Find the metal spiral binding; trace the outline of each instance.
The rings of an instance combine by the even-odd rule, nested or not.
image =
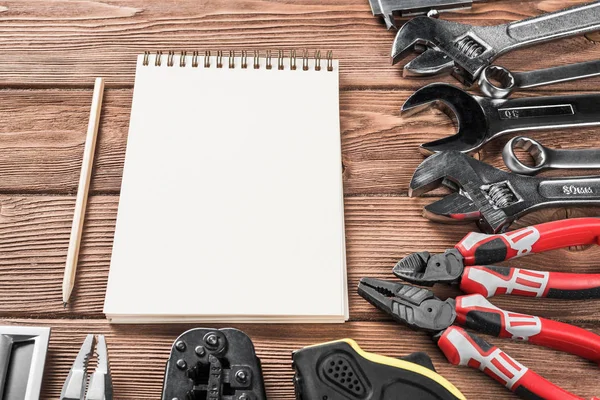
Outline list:
[[[167,65],[168,67],[172,67],[174,63],[174,58],[175,52],[173,51],[169,51],[168,54],[167,61]]]
[[[229,51],[229,55],[228,64],[230,69],[236,68],[235,67],[235,52],[233,51]]]
[[[315,54],[315,69],[316,71],[320,71],[321,69],[321,55],[320,51],[316,51]]]
[[[291,70],[295,70],[297,69],[296,64],[296,50],[292,50],[290,54],[290,68]]]
[[[268,70],[272,69],[272,59],[271,50],[267,50],[266,55],[266,67]]]
[[[286,70],[285,53],[283,50],[278,50],[277,57],[277,70]],[[289,70],[297,70],[297,54],[296,50],[291,50],[289,56]],[[314,71],[322,71],[322,61],[321,52],[317,50],[314,54]],[[236,54],[234,50],[229,50],[227,60],[229,69],[236,69]],[[302,70],[306,71],[310,70],[310,59],[308,50],[304,50],[302,57]],[[242,69],[248,69],[248,51],[244,50],[238,58]],[[200,51],[193,51],[191,54],[191,68],[199,68]],[[167,51],[166,67],[173,67],[175,64],[176,51]],[[273,56],[271,50],[267,50],[264,65],[266,69],[273,69]],[[253,69],[261,69],[260,56],[260,51],[254,49],[253,54]],[[179,67],[186,67],[188,64],[188,51],[181,51],[179,54]],[[211,55],[211,51],[205,51],[203,64],[204,68],[211,68],[213,59]],[[329,50],[326,54],[327,64],[327,71],[333,71],[333,52]],[[142,66],[149,66],[151,61],[152,52],[146,50],[143,55],[142,62]],[[214,60],[217,68],[223,68],[223,51],[219,50]],[[154,66],[162,66],[163,51],[156,51],[154,61]]]
[[[304,50],[303,57],[303,70],[306,71],[309,69],[308,58],[308,50]]]
[[[278,70],[284,70],[284,55],[283,50],[278,50]]]
[[[245,51],[242,51],[241,66],[242,69],[246,69],[247,67],[247,51],[243,50]]]
[[[204,62],[204,66],[205,68],[209,68],[210,66],[210,61],[211,53],[210,51],[206,51],[205,53]]]
[[[259,52],[260,51],[256,50],[254,52],[254,61],[253,63],[254,69],[258,69],[260,68],[259,57]]]
[[[223,66],[222,59],[223,61],[223,51],[219,50],[218,52],[217,50],[217,58],[216,67],[218,68],[222,68]]]

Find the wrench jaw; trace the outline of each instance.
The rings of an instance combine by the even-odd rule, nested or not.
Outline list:
[[[454,66],[454,61],[443,52],[432,48],[428,48],[421,54],[420,54],[406,64],[403,69],[403,77],[418,77],[438,75],[440,74],[453,72]]]
[[[418,113],[431,107],[435,107],[447,115],[453,122],[457,129],[457,134],[434,141],[422,144],[420,148],[421,152],[427,155],[447,150],[459,151],[466,153],[474,152],[490,140],[488,121],[484,109],[480,103],[480,97],[472,96],[466,92],[454,86],[446,84],[434,83],[419,89],[408,98],[402,107],[402,114],[408,116]]]
[[[474,202],[467,197],[459,193],[452,193],[439,200],[424,207],[423,216],[430,220],[437,222],[451,224],[462,224],[467,223],[470,221],[478,221],[481,217],[481,213]]]
[[[431,71],[436,69],[442,72],[447,71],[450,66],[450,63],[454,64],[451,58],[447,56],[447,52],[440,47],[445,45],[443,41],[447,39],[450,30],[468,31],[469,26],[448,21],[435,19],[430,17],[420,16],[412,19],[405,23],[399,30],[395,38],[392,48],[391,56],[393,66],[413,52],[428,53],[419,61],[412,60],[416,63],[406,72],[410,75],[419,76],[431,75]],[[423,70],[419,69],[419,66],[423,66]]]
[[[494,36],[497,32],[487,27],[475,27],[450,21],[436,19],[429,17],[417,17],[405,24],[397,33],[392,49],[392,64],[396,64],[407,56],[412,51],[422,51],[423,46],[427,48],[423,55],[416,58],[405,66],[404,76],[426,76],[439,73],[450,72],[460,81],[470,86],[475,82],[478,75],[495,57],[495,51],[481,38],[492,32]]]

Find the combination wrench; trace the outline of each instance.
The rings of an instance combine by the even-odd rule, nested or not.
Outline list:
[[[479,79],[479,85],[481,92],[487,96],[498,99],[507,97],[514,91],[520,89],[525,89],[593,77],[600,75],[600,61],[597,60],[593,61],[578,63],[526,72],[514,73],[501,66],[493,65],[485,68],[482,72]]]
[[[600,168],[600,149],[555,150],[548,148],[536,141],[532,139],[524,137],[515,137],[508,142],[503,149],[502,155],[506,166],[513,172],[524,175],[533,175],[541,171],[548,169],[591,169]],[[527,151],[534,161],[534,166],[529,166],[520,161],[513,151],[517,148]]]
[[[459,131],[454,135],[421,145],[421,151],[427,154],[449,150],[455,150],[467,153],[474,152],[491,140],[501,135],[520,131],[579,127],[600,125],[600,94],[595,94],[506,99],[496,99],[480,96],[474,96],[457,87],[448,84],[434,83],[421,88],[408,98],[402,108],[402,113],[415,113],[433,105],[438,105],[456,124]]]

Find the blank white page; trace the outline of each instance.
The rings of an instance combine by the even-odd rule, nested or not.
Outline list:
[[[334,71],[327,71],[325,59],[319,72],[315,70],[314,60],[310,60],[308,72],[302,69],[302,59],[298,58],[298,70],[291,70],[287,58],[284,70],[277,70],[277,59],[273,58],[273,69],[267,69],[263,58],[259,69],[253,69],[251,56],[247,69],[241,69],[239,57],[233,69],[228,68],[228,58],[223,58],[223,68],[216,68],[213,56],[210,68],[204,68],[202,56],[198,67],[193,67],[191,56],[186,57],[186,66],[182,67],[178,55],[170,67],[164,55],[160,66],[155,66],[155,57],[150,55],[148,67],[143,65],[143,56],[138,57],[136,77],[124,171],[104,313],[116,322],[133,322],[137,319],[220,321],[249,319],[262,316],[275,320],[290,318],[342,321],[348,318],[345,257],[338,89],[338,62],[334,61]]]

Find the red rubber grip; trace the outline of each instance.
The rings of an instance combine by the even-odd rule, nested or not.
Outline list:
[[[600,235],[600,218],[578,218],[550,222],[524,228],[504,234],[496,234],[490,235],[474,232],[469,233],[455,246],[463,256],[465,265],[487,265],[523,256],[532,253],[537,253],[570,246],[598,244]]]
[[[506,311],[496,307],[479,294],[474,295],[460,296],[456,298],[456,322],[475,330],[499,337],[527,341],[533,344],[550,348],[564,352],[573,354],[600,364],[600,337],[594,333],[579,327],[534,316]]]
[[[477,293],[487,297],[504,294],[522,296],[556,298],[573,300],[580,299],[600,298],[600,274],[575,274],[528,270],[524,269],[495,266],[471,266],[465,267],[461,278],[460,287],[463,292],[469,294]]]
[[[501,350],[478,337],[470,334],[461,328],[453,326],[445,330],[439,339],[438,345],[450,363],[456,365],[469,366],[485,373],[518,395],[526,399],[537,398],[549,400],[583,400],[582,398],[566,391],[546,380],[518,362]]]

